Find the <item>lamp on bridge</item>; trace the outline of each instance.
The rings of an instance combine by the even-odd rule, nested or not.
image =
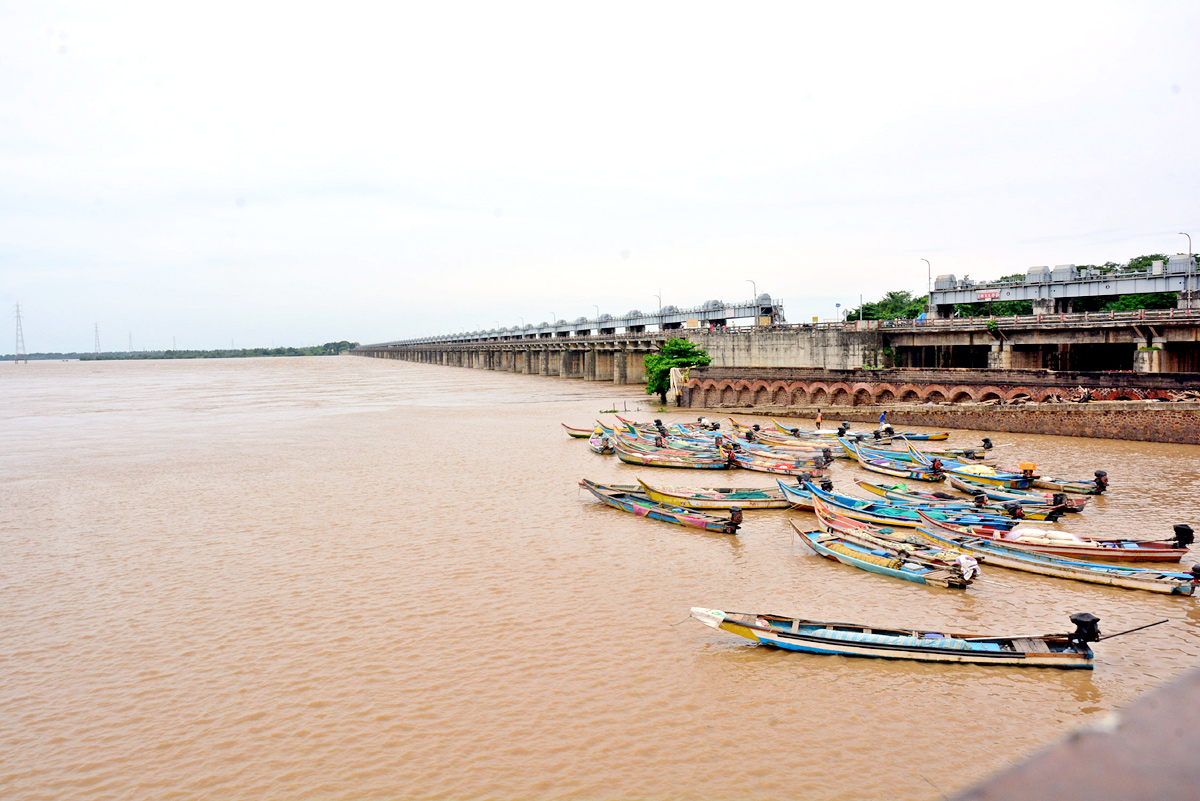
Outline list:
[[[1192,244],[1190,234],[1183,232],[1179,232],[1180,235],[1184,235],[1188,240],[1188,271],[1187,298],[1186,302],[1188,311],[1192,309],[1192,298],[1191,294],[1193,281],[1192,279],[1194,272],[1192,249]]]

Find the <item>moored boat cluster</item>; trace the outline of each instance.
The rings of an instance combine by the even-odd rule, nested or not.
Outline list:
[[[1178,565],[1193,540],[1192,527],[1182,522],[1163,540],[1079,536],[1050,526],[1066,515],[1077,515],[1109,486],[1106,472],[1098,469],[1090,480],[1041,477],[1035,464],[1021,462],[1014,471],[996,467],[992,442],[985,438],[981,448],[915,448],[913,441],[945,441],[949,433],[917,434],[883,426],[867,434],[851,434],[848,422],[833,431],[742,424],[730,417],[726,429],[703,418],[691,424],[641,423],[619,417],[614,427],[599,423],[592,429],[566,429],[572,437],[587,437],[592,451],[637,465],[683,469],[743,469],[778,474],[774,487],[681,487],[638,476],[636,484],[602,484],[584,478],[579,484],[603,503],[640,516],[736,536],[749,510],[793,508],[815,513],[817,529],[791,523],[795,538],[821,557],[885,577],[965,591],[992,566],[1076,581],[1184,596],[1193,595],[1200,580],[1200,565],[1185,569]],[[996,665],[1091,668],[1095,659],[1089,644],[1102,639],[1097,617],[1086,613],[1070,615],[1076,630],[1069,633],[1013,636],[886,628],[694,607],[690,616],[703,623],[773,647],[803,652]],[[948,485],[955,493],[854,479],[853,487],[874,497],[861,498],[838,489],[830,474],[837,458],[849,459],[869,472],[923,483]]]

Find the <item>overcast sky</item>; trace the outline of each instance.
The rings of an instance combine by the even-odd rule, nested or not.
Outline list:
[[[361,3],[151,2],[0,2],[0,321],[0,353],[12,350],[11,309],[20,302],[29,351],[92,350],[97,323],[103,348],[190,348],[377,341],[514,324],[657,308],[658,301],[679,306],[750,298],[752,287],[781,299],[796,322],[900,288],[924,294],[928,270],[987,279],[1041,265],[1119,261],[1150,252],[1187,252],[1186,230],[1200,241],[1200,3],[568,3]]]

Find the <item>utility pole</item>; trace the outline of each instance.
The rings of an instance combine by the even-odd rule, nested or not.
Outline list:
[[[98,330],[98,323],[95,323],[95,354],[98,355],[101,353],[101,348],[99,335]]]
[[[19,363],[23,356],[26,364],[28,363],[28,356],[26,351],[23,333],[21,315],[19,303],[15,305],[15,337],[14,364]]]

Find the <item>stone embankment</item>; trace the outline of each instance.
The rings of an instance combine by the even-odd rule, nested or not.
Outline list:
[[[1200,444],[1200,402],[1102,401],[1087,403],[1049,403],[1000,406],[981,403],[945,404],[897,404],[862,407],[829,406],[749,407],[691,407],[709,412],[709,416],[740,412],[749,414],[814,419],[819,407],[828,426],[843,420],[861,423],[877,423],[880,412],[886,412],[888,421],[896,426],[919,426],[936,428],[1010,432],[1186,444]]]

